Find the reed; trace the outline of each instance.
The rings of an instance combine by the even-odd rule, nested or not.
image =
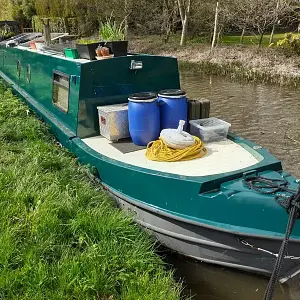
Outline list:
[[[134,223],[132,219],[119,210],[105,192],[100,189],[99,185],[88,177],[88,170],[78,164],[76,158],[65,149],[59,147],[45,124],[38,120],[33,113],[27,114],[27,107],[0,82],[0,261],[0,299],[7,299],[126,299],[180,299],[181,285],[174,282],[172,271],[167,271],[162,260],[155,252],[156,248],[151,238]]]
[[[284,75],[271,72],[263,71],[258,70],[249,68],[244,66],[239,62],[217,63],[218,64],[208,61],[190,62],[188,61],[179,61],[179,68],[181,72],[197,73],[198,74],[218,76],[224,76],[233,80],[244,82],[267,83],[275,84],[279,84],[283,86],[298,87],[300,86],[300,77],[295,75]]]

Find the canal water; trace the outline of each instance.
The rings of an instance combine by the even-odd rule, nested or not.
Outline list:
[[[284,169],[300,179],[300,90],[273,85],[241,83],[234,82],[222,77],[204,77],[200,75],[193,75],[181,74],[182,88],[186,90],[190,99],[208,98],[211,102],[211,116],[218,117],[232,124],[231,131],[260,145],[269,149],[272,154],[282,161]],[[175,276],[184,283],[186,295],[190,295],[196,300],[262,300],[267,283],[267,279],[261,276],[253,275],[203,263],[199,263],[174,254],[167,254],[167,262],[174,266],[176,270]],[[278,286],[274,300],[300,300],[300,276],[291,281],[288,285]]]

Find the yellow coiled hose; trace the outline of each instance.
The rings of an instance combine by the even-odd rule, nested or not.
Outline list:
[[[203,157],[207,152],[202,141],[198,137],[194,137],[195,139],[195,144],[191,146],[187,147],[183,149],[176,149],[169,147],[160,137],[159,140],[150,142],[147,146],[146,157],[151,160],[158,161],[172,162],[190,160],[197,158]]]

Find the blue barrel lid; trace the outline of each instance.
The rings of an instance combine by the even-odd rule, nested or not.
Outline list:
[[[157,100],[157,94],[153,92],[139,92],[141,93],[136,93],[129,96],[128,100],[134,102],[153,102]]]
[[[164,97],[175,98],[181,98],[185,96],[186,96],[186,92],[182,90],[178,89],[165,89],[167,90],[163,90],[159,92],[158,96]]]

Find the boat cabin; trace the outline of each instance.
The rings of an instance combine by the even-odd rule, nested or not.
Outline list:
[[[0,44],[0,70],[31,97],[44,109],[57,118],[75,136],[82,138],[90,137],[99,135],[99,127],[97,106],[123,103],[127,102],[130,94],[145,91],[158,91],[165,88],[180,88],[179,76],[176,58],[131,53],[126,56],[100,60],[74,59],[64,57],[63,48],[59,49],[54,46],[46,47],[41,51],[31,49],[29,45],[30,40],[25,39],[24,43],[20,42],[16,47],[6,47],[7,41]]]

